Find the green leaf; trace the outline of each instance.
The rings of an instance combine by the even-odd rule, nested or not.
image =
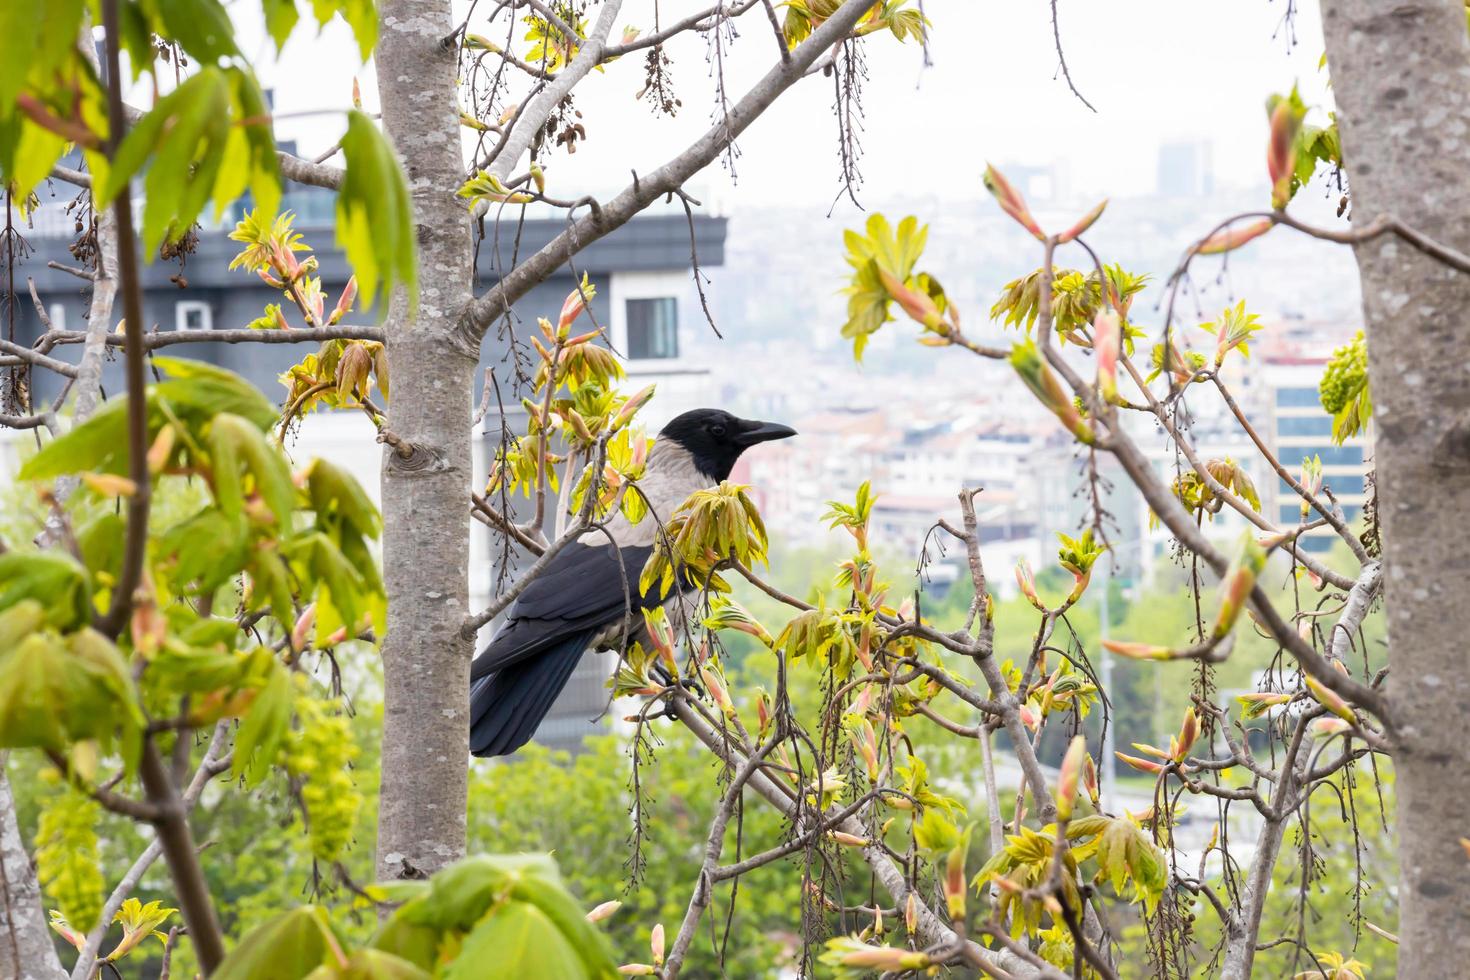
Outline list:
[[[14,198],[23,201],[49,174],[52,168],[64,153],[68,144],[65,138],[22,116],[18,116],[14,119],[16,138],[8,158],[10,162],[6,169],[14,182]]]
[[[253,78],[238,68],[205,67],[162,98],[129,132],[119,148],[98,199],[104,206],[127,188],[131,179],[147,164],[143,234],[146,257],[151,261],[164,239],[181,235],[197,220],[206,202],[214,197],[218,213],[248,184],[257,194],[262,208],[272,210],[279,199],[279,174],[264,100]]]
[[[294,510],[295,492],[289,468],[279,450],[267,441],[263,433],[246,419],[231,413],[222,412],[216,415],[210,425],[210,447],[214,464],[214,486],[222,509],[228,514],[238,514],[246,484],[238,477],[247,474],[252,478],[252,485],[270,509],[281,531],[289,531]]]
[[[368,60],[377,43],[378,17],[374,0],[312,0],[314,14],[319,24],[324,26],[334,14],[339,14],[352,30],[359,46],[360,55],[364,63]]]
[[[137,727],[144,722],[136,702],[127,665],[113,644],[97,632],[87,628],[66,638],[43,628],[40,604],[29,600],[0,613],[0,748],[38,747],[62,751],[70,740],[98,739],[108,749],[118,725]]]
[[[295,613],[292,601],[293,587],[288,568],[277,547],[264,546],[257,549],[253,554],[247,572],[251,581],[251,590],[247,606],[252,612],[268,604],[277,620],[288,628],[294,623]]]
[[[374,947],[386,951],[426,969],[433,969],[437,962],[441,931],[433,927],[412,922],[408,919],[413,913],[404,911],[421,899],[415,899],[396,910],[383,924],[371,943]]]
[[[211,975],[211,980],[301,980],[322,964],[329,955],[329,937],[336,937],[326,910],[318,906],[306,905],[275,917],[246,934]]]
[[[561,884],[559,877],[550,878],[533,875],[522,878],[511,890],[511,895],[532,904],[551,922],[577,955],[588,977],[615,976],[616,966],[611,945],[605,935],[586,919],[585,912]]]
[[[215,204],[215,220],[219,221],[230,204],[240,197],[247,188],[251,191],[257,212],[268,215],[274,214],[279,206],[281,191],[279,165],[273,132],[269,123],[270,111],[258,82],[252,74],[242,69],[232,68],[226,71],[235,105],[235,122],[227,139],[221,168],[212,193]]]
[[[344,965],[324,965],[309,975],[309,980],[430,980],[431,974],[419,966],[383,950],[369,948],[357,950],[351,954]]]
[[[310,503],[319,523],[340,524],[367,538],[376,539],[381,531],[381,517],[379,511],[357,481],[348,471],[324,459],[316,458],[307,466],[307,487]]]
[[[0,6],[0,118],[5,118],[15,111],[17,98],[28,76],[45,77],[71,57],[86,5],[84,0],[5,0]]]
[[[560,980],[583,980],[597,975],[589,972],[566,936],[539,907],[525,902],[512,901],[493,910],[466,937],[459,954],[443,974],[445,980],[522,980],[529,977],[554,977]]]
[[[82,562],[92,576],[96,587],[113,585],[120,574],[124,547],[126,521],[122,515],[114,511],[106,511],[82,523],[76,531],[76,539]]]
[[[335,232],[358,279],[363,309],[370,309],[380,294],[386,300],[397,283],[407,287],[411,307],[416,304],[417,270],[416,245],[411,202],[404,177],[389,143],[369,118],[360,111],[349,112],[348,129],[341,142],[347,167],[338,191]]]
[[[242,377],[228,370],[206,362],[163,356],[153,356],[153,363],[171,379],[154,386],[160,395],[179,408],[197,412],[207,417],[217,412],[227,412],[247,418],[263,432],[270,432],[279,417],[279,411],[260,391]]]
[[[65,474],[89,471],[116,473],[126,472],[129,458],[128,451],[126,396],[107,400],[84,423],[46,444],[19,469],[18,478],[24,480],[52,479]]]
[[[267,29],[279,52],[299,20],[299,13],[294,0],[263,0],[263,8]]]
[[[234,28],[224,7],[216,0],[151,0],[154,13],[155,32],[176,41],[200,64],[211,65],[228,58],[240,57],[241,53],[234,41]]]
[[[244,515],[238,511],[230,513],[216,507],[207,507],[188,519],[168,529],[159,540],[159,554],[173,562],[172,575],[173,586],[180,591],[198,595],[208,595],[242,571],[250,559],[248,526]]]
[[[940,807],[925,807],[922,819],[915,823],[913,831],[916,844],[932,857],[946,853],[959,843],[961,836],[961,830],[945,813]]]
[[[247,788],[259,784],[276,760],[277,752],[289,725],[292,710],[293,692],[289,671],[267,650],[263,648],[252,655],[267,673],[265,681],[241,723],[236,737],[232,769],[233,778],[243,778]]]
[[[514,881],[527,876],[538,876],[559,883],[559,874],[553,861],[546,855],[527,854],[500,856],[477,855],[465,858],[450,865],[433,876],[430,889],[407,919],[413,923],[445,929],[469,930],[475,924]]]
[[[55,551],[12,551],[0,555],[0,610],[5,610],[25,600],[35,600],[42,608],[45,621],[56,629],[67,630],[91,620],[91,589],[87,570],[68,554]]]

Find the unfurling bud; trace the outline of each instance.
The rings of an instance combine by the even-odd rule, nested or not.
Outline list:
[[[1108,203],[1108,199],[1104,199],[1070,228],[1057,236],[1057,243],[1062,244],[1072,241],[1087,231],[1096,220],[1100,217]]]
[[[135,597],[130,623],[130,633],[134,649],[146,657],[151,657],[162,645],[167,633],[167,620],[159,611],[151,583],[145,581]]]
[[[1312,457],[1303,459],[1300,470],[1300,484],[1307,494],[1315,496],[1320,492],[1323,481],[1322,462],[1319,454]],[[1300,511],[1301,519],[1305,522],[1311,511],[1311,504],[1304,498],[1301,503]]]
[[[462,111],[458,115],[460,124],[464,127],[483,133],[490,131],[490,126],[477,118]]]
[[[918,922],[918,900],[916,894],[910,891],[906,899],[904,918],[906,931],[911,936],[917,934]]]
[[[904,311],[909,317],[927,328],[943,334],[948,332],[943,323],[943,315],[932,297],[924,291],[906,286],[901,280],[879,267],[878,272],[880,280],[886,292]]]
[[[1186,712],[1177,741],[1174,745],[1172,757],[1175,761],[1183,761],[1196,741],[1200,732],[1199,718],[1191,706]]]
[[[1351,724],[1356,724],[1357,716],[1351,707],[1340,695],[1328,688],[1315,678],[1309,675],[1305,678],[1306,686],[1315,699],[1324,707],[1343,720]]]
[[[1325,716],[1314,719],[1309,726],[1309,733],[1314,737],[1328,737],[1352,731],[1352,725],[1343,718]]]
[[[1269,231],[1275,222],[1271,219],[1265,218],[1239,228],[1222,230],[1201,241],[1196,247],[1196,253],[1201,255],[1220,254],[1232,251]]]
[[[656,384],[650,384],[626,400],[612,420],[609,431],[616,432],[631,422],[636,413],[654,396]]]
[[[531,163],[529,169],[530,175],[537,188],[538,193],[544,194],[545,188],[545,174],[541,167],[535,163]]]
[[[1097,768],[1091,756],[1087,754],[1084,758],[1082,781],[1090,799],[1095,807],[1099,802],[1099,780]]]
[[[100,496],[105,497],[123,496],[131,498],[137,493],[138,487],[133,480],[119,475],[89,472],[85,472],[80,475],[82,482]]]
[[[1276,209],[1284,208],[1290,199],[1292,179],[1295,167],[1296,139],[1302,123],[1302,114],[1292,103],[1292,98],[1277,98],[1270,112],[1270,136],[1268,144],[1268,175],[1272,185],[1272,207]]]
[[[355,109],[361,110],[362,105],[361,91],[359,81],[355,75],[352,83],[351,96],[352,104]]]
[[[328,320],[329,325],[337,324],[346,313],[350,312],[356,297],[358,288],[355,275],[349,279],[342,292],[337,304]]]
[[[304,649],[316,619],[316,603],[310,603],[302,611],[293,627],[290,637],[291,650],[298,653]]]
[[[1266,553],[1249,530],[1242,535],[1238,552],[1221,583],[1220,592],[1220,607],[1210,639],[1217,641],[1223,638],[1231,632],[1254,587],[1257,578],[1266,566]]]
[[[968,828],[961,836],[960,842],[947,854],[945,871],[942,881],[942,886],[950,919],[956,922],[963,922],[966,912],[966,887],[965,864],[968,848],[970,831]]]
[[[700,667],[699,672],[701,677],[711,698],[726,716],[733,719],[736,713],[722,680],[716,672],[708,667]]]
[[[671,675],[678,675],[678,667],[674,652],[676,640],[673,629],[661,608],[656,608],[652,611],[643,611],[645,631],[650,644]]]
[[[568,334],[570,326],[582,312],[586,309],[588,304],[595,295],[595,288],[585,276],[579,286],[568,294],[560,311],[558,325],[558,336],[565,338]]]
[[[1131,642],[1108,640],[1103,640],[1102,645],[1105,649],[1117,655],[1139,660],[1167,660],[1174,659],[1175,655],[1173,650],[1166,646],[1146,644],[1139,642]]]
[[[1056,805],[1058,820],[1069,820],[1072,814],[1085,760],[1088,756],[1085,737],[1079,733],[1072,739],[1059,770]]]
[[[1117,371],[1121,348],[1122,329],[1120,316],[1110,308],[1099,309],[1094,321],[1093,345],[1097,358],[1097,385],[1100,397],[1106,402],[1116,404],[1118,400]]]
[[[988,164],[983,176],[984,186],[996,199],[1003,210],[1039,240],[1045,241],[1046,237],[1031,214],[1023,198],[1002,174],[992,166]]]
[[[171,456],[177,433],[172,423],[165,423],[159,430],[148,450],[146,458],[150,474],[157,475],[165,468]]]
[[[653,960],[656,966],[663,966],[665,951],[665,937],[663,924],[659,923],[654,926],[652,930],[650,943]]]
[[[1148,760],[1130,756],[1120,752],[1115,752],[1116,757],[1138,771],[1153,774],[1161,773],[1165,767],[1161,764]]]
[[[618,973],[625,976],[653,976],[657,974],[657,969],[653,966],[646,964],[626,964],[618,967]]]
[[[70,944],[79,950],[85,949],[87,943],[86,935],[76,930],[62,915],[59,911],[52,909],[50,913],[50,926]]]
[[[567,409],[562,415],[563,419],[581,441],[588,443],[594,442],[595,438],[582,415],[573,409]]]
[[[613,900],[599,904],[587,913],[585,917],[588,922],[593,923],[602,921],[612,916],[623,905],[621,901]]]
[[[925,953],[887,946],[869,946],[856,937],[844,937],[828,941],[829,952],[822,957],[823,961],[839,966],[863,968],[876,972],[906,972],[925,969],[931,965],[930,957]]]
[[[1077,439],[1087,445],[1092,445],[1096,441],[1094,433],[1080,414],[1072,399],[1064,391],[1056,376],[1044,361],[1034,341],[1014,344],[1008,360],[1023,381],[1046,407],[1055,414]]]
[[[871,842],[865,838],[839,831],[828,831],[829,835],[834,841],[847,846],[860,848],[869,846]]]
[[[872,724],[864,717],[860,722],[849,730],[850,737],[855,747],[864,760],[867,774],[871,782],[877,783],[879,776],[879,751],[876,737]]]
[[[1018,562],[1015,571],[1015,575],[1019,586],[1023,594],[1036,609],[1044,613],[1048,611],[1040,599],[1036,591],[1033,573],[1026,559],[1022,558]]]

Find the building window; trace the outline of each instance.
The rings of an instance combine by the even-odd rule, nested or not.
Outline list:
[[[181,301],[176,304],[175,330],[189,330],[212,329],[212,308],[208,303],[197,301]]]
[[[1364,476],[1360,475],[1328,475],[1324,477],[1324,483],[1336,494],[1340,496],[1351,495],[1362,495],[1365,490],[1365,481]]]
[[[1284,387],[1277,390],[1276,403],[1278,407],[1320,407],[1318,389],[1309,387]]]
[[[61,303],[51,303],[47,309],[47,318],[49,319],[51,329],[60,331],[66,329],[67,318],[65,305]]]
[[[1324,414],[1319,416],[1283,417],[1278,420],[1278,431],[1281,436],[1327,436],[1331,434],[1332,428],[1332,418]]]
[[[631,359],[670,359],[678,357],[677,318],[677,300],[673,297],[629,299],[626,303],[627,341],[627,356]]]

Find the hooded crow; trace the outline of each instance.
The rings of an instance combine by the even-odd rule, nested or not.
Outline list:
[[[509,755],[529,741],[587,650],[617,649],[625,635],[630,643],[639,639],[643,628],[641,611],[678,598],[678,592],[666,599],[637,593],[639,576],[652,551],[657,527],[694,491],[714,486],[727,478],[740,455],[753,445],[796,435],[794,429],[775,423],[743,420],[721,410],[701,409],[680,414],[663,428],[650,451],[644,477],[637,483],[653,513],[632,526],[619,514],[607,523],[608,534],[569,544],[512,604],[489,646],[474,659],[471,670],[471,751],[481,757]]]

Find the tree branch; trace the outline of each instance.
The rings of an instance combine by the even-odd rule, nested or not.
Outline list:
[[[551,242],[508,273],[494,287],[471,303],[458,327],[463,347],[477,351],[488,327],[535,285],[549,277],[572,255],[621,226],[661,196],[672,192],[713,160],[816,61],[819,56],[848,33],[877,0],[848,0],[791,54],[791,58],[773,67],[721,120],[681,154],[637,180],[594,213],[578,219]],[[503,179],[514,164],[500,162],[516,158],[524,151],[512,153],[517,142],[508,141],[494,168]],[[522,115],[534,120],[531,110],[547,94],[543,90]],[[558,76],[557,83],[565,82],[572,69],[571,65]],[[589,39],[589,47],[579,52],[579,58],[589,50],[596,41]],[[611,1],[603,11],[619,5]],[[522,123],[513,132],[520,133]]]
[[[114,914],[162,852],[162,841],[156,835],[118,882],[105,903],[97,923],[87,935],[85,945],[81,950],[72,971],[72,980],[90,980],[93,967],[111,923]],[[232,756],[224,750],[231,727],[227,720],[217,724],[206,752],[189,785],[181,797],[185,811],[192,810],[208,781],[231,766]],[[180,732],[176,737],[183,739],[188,733]]]
[[[968,940],[963,940],[939,918],[915,891],[919,937],[924,943],[949,947],[965,946],[971,955],[989,963],[994,963],[1019,978],[1041,976],[1034,967],[1010,953],[987,950]],[[710,751],[730,765],[738,767],[744,756],[695,712],[686,700],[676,696],[670,702],[670,710]],[[912,891],[904,873],[878,841],[859,849],[861,854],[872,869],[880,885],[888,892],[895,906],[903,908]],[[790,819],[797,819],[801,811],[791,796],[760,771],[749,776],[747,784],[763,798]],[[857,837],[869,836],[855,817],[849,817],[833,828]]]

